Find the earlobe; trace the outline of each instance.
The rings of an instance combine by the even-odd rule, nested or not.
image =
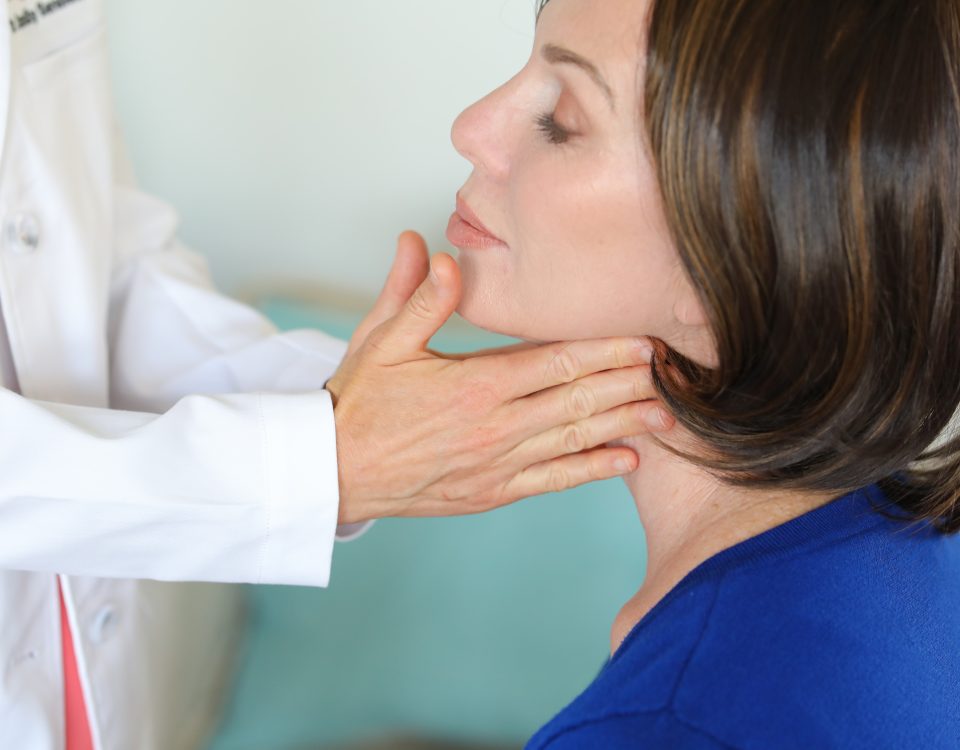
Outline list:
[[[709,321],[705,308],[692,290],[678,298],[673,309],[674,317],[679,326],[678,339],[678,348],[685,355],[702,366],[713,369],[719,366],[715,342],[711,333]]]
[[[687,290],[682,294],[675,304],[673,310],[674,316],[678,322],[684,326],[693,327],[697,327],[706,326],[708,322],[704,308],[692,290]]]

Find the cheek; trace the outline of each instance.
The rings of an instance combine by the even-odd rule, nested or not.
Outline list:
[[[511,250],[488,249],[484,250],[462,250],[457,254],[463,285],[463,295],[457,312],[472,324],[491,331],[508,335],[521,336],[523,332],[515,326],[522,323],[523,312],[514,305],[516,278]]]
[[[514,221],[513,288],[520,297],[524,320],[516,323],[526,331],[526,337],[548,340],[643,334],[662,335],[670,319],[669,279],[675,272],[675,258],[656,200],[655,185],[638,183],[635,171],[628,171],[598,159],[586,159],[579,170],[574,163],[563,163],[562,177],[547,164],[515,176],[511,198]]]
[[[460,263],[464,281],[464,297],[459,311],[468,321],[490,330],[536,341],[576,339],[643,334],[665,337],[671,324],[677,260],[662,215],[652,174],[638,169],[634,153],[619,159],[610,154],[565,152],[540,148],[515,161],[498,200],[511,248],[460,252]]]

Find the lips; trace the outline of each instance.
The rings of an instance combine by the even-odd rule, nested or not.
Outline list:
[[[448,224],[446,235],[448,240],[453,246],[463,249],[483,249],[491,247],[503,247],[505,243],[489,231],[462,198],[458,194],[456,211],[452,215]]]

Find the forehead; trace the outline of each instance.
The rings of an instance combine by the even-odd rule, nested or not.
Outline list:
[[[639,65],[642,61],[645,48],[645,30],[652,0],[550,0],[541,14],[537,28],[537,45],[553,44],[567,48],[590,60],[597,66],[614,89],[633,90]]]

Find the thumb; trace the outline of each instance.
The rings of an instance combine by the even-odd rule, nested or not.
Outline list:
[[[398,239],[396,253],[393,265],[376,304],[371,312],[371,317],[375,312],[379,316],[374,325],[379,325],[399,312],[418,286],[425,278],[429,270],[429,256],[426,243],[422,236],[416,232],[408,230],[402,233]]]
[[[399,312],[378,330],[377,348],[391,362],[405,361],[411,355],[422,354],[427,348],[430,339],[452,315],[459,304],[462,292],[459,267],[451,256],[445,253],[439,253],[430,260],[430,271],[426,278],[416,289]]]
[[[429,257],[426,243],[422,236],[413,231],[405,231],[398,238],[395,257],[390,271],[381,292],[374,305],[354,331],[351,338],[348,353],[359,347],[372,330],[397,314],[429,272]]]

